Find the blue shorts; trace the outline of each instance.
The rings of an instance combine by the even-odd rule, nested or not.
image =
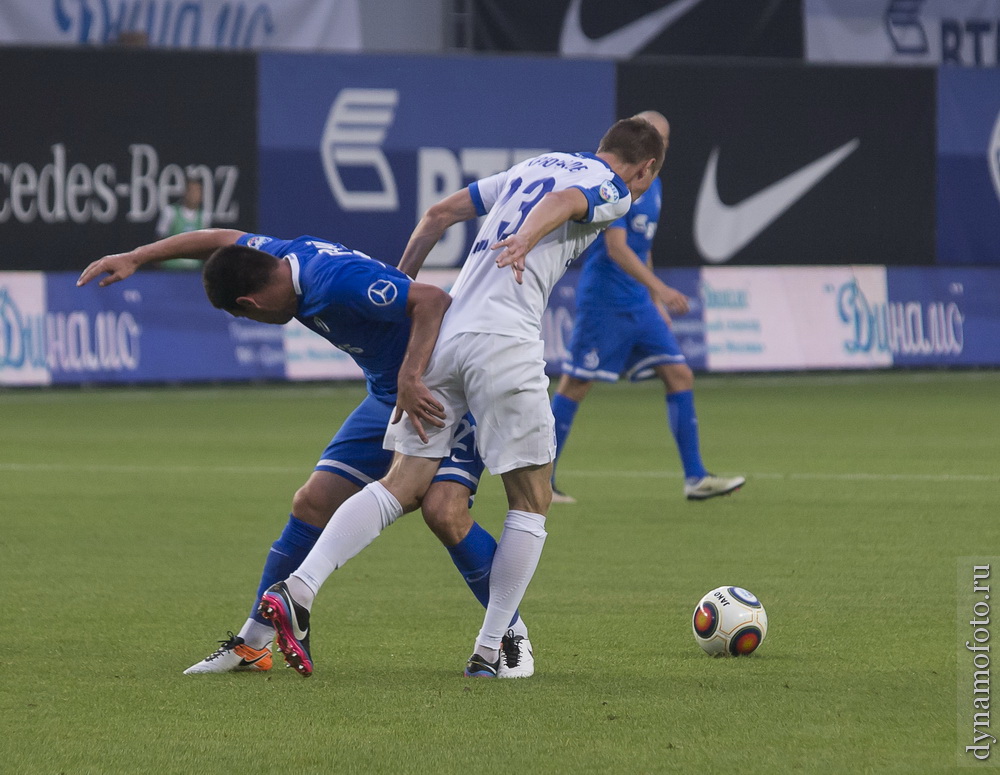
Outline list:
[[[569,348],[570,358],[563,363],[563,373],[587,381],[599,380],[613,382],[624,376],[633,381],[655,376],[652,367],[664,364],[686,363],[686,360],[672,331],[654,304],[650,303],[629,310],[581,308],[577,312]]]
[[[393,412],[393,408],[368,395],[346,419],[323,453],[314,469],[337,474],[361,487],[380,478],[387,472],[393,456],[392,451],[383,448],[385,433]],[[442,460],[434,481],[453,481],[465,485],[475,495],[484,466],[475,445],[475,422],[471,415],[467,415],[458,422],[453,436],[450,456]]]

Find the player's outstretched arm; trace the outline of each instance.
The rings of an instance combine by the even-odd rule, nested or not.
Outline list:
[[[397,424],[405,411],[421,439],[426,443],[428,439],[423,426],[424,422],[442,428],[445,415],[444,408],[434,397],[424,384],[422,378],[428,364],[437,339],[443,317],[451,302],[450,294],[435,286],[415,282],[410,285],[407,301],[407,313],[411,319],[411,329],[407,347],[398,375],[396,407],[392,422]]]
[[[428,254],[451,225],[477,217],[477,213],[470,191],[466,188],[452,194],[428,209],[413,231],[397,267],[411,278],[415,278]]]
[[[626,230],[617,226],[608,229],[605,233],[605,242],[609,256],[620,268],[647,288],[655,301],[664,306],[670,313],[682,315],[689,311],[689,303],[686,296],[662,282],[655,274],[648,262],[644,263],[634,251],[628,246]]]
[[[204,229],[176,235],[141,246],[124,253],[108,255],[91,263],[82,273],[77,282],[78,287],[103,274],[108,275],[99,281],[99,286],[103,287],[122,280],[130,276],[141,266],[148,263],[182,257],[206,258],[218,248],[235,243],[245,232],[231,229]]]
[[[517,232],[491,245],[491,250],[504,249],[496,258],[497,267],[511,266],[517,282],[522,283],[525,262],[528,252],[535,247],[541,239],[569,220],[578,220],[586,217],[589,211],[589,203],[584,193],[575,187],[547,193],[530,212]]]

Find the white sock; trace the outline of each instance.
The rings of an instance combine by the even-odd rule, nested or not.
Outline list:
[[[547,534],[544,529],[545,519],[543,515],[524,511],[510,510],[507,515],[504,526],[493,561],[490,577],[490,598],[482,628],[477,638],[475,651],[488,659],[487,651],[495,654],[514,614],[520,604],[537,565]]]
[[[272,625],[268,624],[263,624],[249,617],[238,634],[249,647],[256,649],[262,649],[271,642],[274,636],[274,629]]]
[[[490,648],[483,646],[477,642],[475,646],[475,653],[482,657],[486,661],[492,663],[496,663],[499,658],[499,648]]]
[[[307,608],[311,607],[315,595],[329,576],[368,545],[403,513],[401,506],[392,494],[378,482],[373,482],[345,501],[332,517],[309,554],[289,579],[289,590],[296,601]]]

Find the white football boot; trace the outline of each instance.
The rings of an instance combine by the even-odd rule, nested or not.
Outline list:
[[[533,676],[534,671],[534,661],[532,647],[528,638],[519,635],[515,636],[513,630],[508,630],[506,635],[502,638],[500,650],[500,664],[497,676],[501,678],[521,678]]]
[[[247,645],[242,638],[229,632],[229,639],[225,641],[220,641],[220,647],[204,659],[185,670],[184,674],[220,673],[242,671],[266,671],[272,668],[272,653],[269,643],[264,649],[254,649]]]
[[[686,483],[684,487],[684,494],[688,500],[705,500],[713,497],[730,494],[744,485],[746,481],[745,477],[740,476],[734,477],[722,477],[708,474],[702,478]]]

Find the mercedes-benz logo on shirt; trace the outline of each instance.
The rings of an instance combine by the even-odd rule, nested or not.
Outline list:
[[[392,282],[388,280],[379,280],[369,286],[367,293],[370,300],[375,306],[386,306],[392,303],[396,299],[398,292],[396,285]]]

